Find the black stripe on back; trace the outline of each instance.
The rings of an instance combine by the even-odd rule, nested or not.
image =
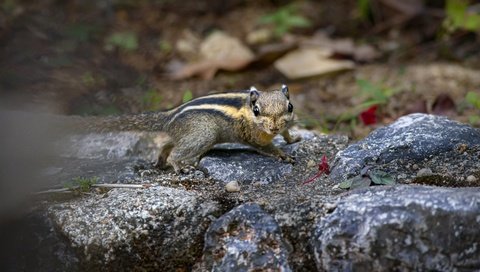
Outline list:
[[[207,114],[215,116],[218,116],[222,118],[226,121],[229,122],[233,122],[234,120],[233,118],[227,115],[223,112],[215,109],[192,109],[185,112],[179,114],[175,119],[176,122],[188,116],[194,114]]]
[[[198,105],[213,104],[225,106],[231,106],[236,108],[239,109],[243,106],[243,98],[241,97],[206,97],[202,98],[199,98],[190,102],[191,103],[186,103],[186,106],[193,106]]]

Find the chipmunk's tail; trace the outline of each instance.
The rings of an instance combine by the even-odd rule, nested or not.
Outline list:
[[[90,117],[85,119],[84,124],[88,131],[93,132],[100,132],[123,131],[162,131],[168,119],[168,114],[165,112],[152,112],[146,113],[127,115],[123,115],[106,117]]]
[[[147,113],[124,115],[100,117],[72,117],[76,127],[76,129],[85,132],[96,132],[100,133],[104,132],[121,131],[163,131],[165,126],[169,119],[169,115],[168,112],[151,112]]]

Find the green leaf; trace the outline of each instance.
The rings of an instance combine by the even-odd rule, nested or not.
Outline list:
[[[479,123],[480,123],[480,116],[478,115],[472,115],[474,116],[469,116],[468,118],[469,122],[471,125],[475,125]]]
[[[259,20],[259,24],[269,24],[273,26],[273,30],[274,34],[278,37],[282,36],[293,28],[298,27],[307,27],[311,26],[311,22],[306,18],[297,12],[297,5],[291,4],[278,9],[273,13],[262,16]]]
[[[192,92],[190,90],[186,90],[183,95],[182,100],[183,103],[185,103],[191,100],[192,100],[193,96]]]
[[[3,3],[0,4],[1,9],[6,13],[8,14],[12,14],[16,10],[19,5],[19,1],[13,0],[4,0]]]
[[[280,37],[287,33],[289,30],[289,28],[285,25],[281,25],[277,26],[274,30],[274,32],[275,36]]]
[[[173,48],[170,42],[165,40],[163,40],[159,42],[159,47],[161,51],[167,54],[171,52]]]
[[[465,97],[465,100],[470,104],[474,106],[475,108],[480,109],[480,95],[477,94],[477,93],[470,91],[470,93],[469,91]]]
[[[262,24],[267,24],[274,23],[276,20],[274,16],[272,15],[266,15],[262,16],[259,20],[259,23]]]
[[[464,17],[467,7],[467,2],[463,0],[448,0],[446,4],[446,10],[447,16],[452,22],[455,27],[460,27],[463,25]]]
[[[72,39],[76,40],[80,42],[85,42],[89,40],[93,35],[94,34],[100,30],[97,26],[88,24],[83,24],[79,23],[77,24],[72,24],[66,27],[65,32],[64,32],[66,36]]]
[[[301,16],[296,16],[294,15],[289,18],[288,19],[288,25],[292,27],[309,27],[311,26],[311,22],[307,19],[306,18]]]
[[[367,177],[357,176],[353,178],[352,183],[350,189],[365,188],[369,187],[371,184],[371,179]]]
[[[371,177],[372,182],[378,185],[391,185],[395,184],[395,181],[393,177],[389,174],[383,171],[377,170],[369,173],[370,179]]]
[[[466,30],[472,31],[476,31],[480,29],[480,15],[474,14],[470,14],[472,15],[468,15],[465,19],[464,25],[463,25]]]
[[[370,0],[357,0],[357,7],[359,11],[361,19],[365,20],[368,18],[370,11]]]
[[[371,182],[370,178],[366,177],[363,177],[360,175],[353,177],[344,181],[339,184],[339,188],[344,189],[350,189],[361,188],[365,188],[370,186]]]
[[[82,192],[86,192],[90,190],[92,186],[98,182],[98,177],[93,177],[89,178],[83,177],[76,177],[78,178],[74,178],[71,182],[67,182],[64,186],[66,188],[73,190],[78,188],[78,190]]]
[[[132,32],[117,32],[112,34],[107,38],[106,43],[106,49],[109,50],[113,50],[114,48],[118,48],[127,51],[135,51],[138,47],[138,41],[136,33]]]
[[[387,103],[388,97],[386,94],[387,89],[383,89],[379,86],[374,84],[367,80],[359,79],[357,80],[357,84],[359,87],[361,92],[369,98],[368,100],[374,100],[378,102],[378,104],[383,104]]]
[[[454,29],[458,28],[463,29],[470,31],[476,31],[480,29],[480,14],[473,14],[468,12],[468,7],[469,1],[463,0],[448,0],[446,3],[446,11],[447,17],[445,21],[452,25]]]
[[[96,115],[106,116],[111,115],[119,114],[121,112],[119,108],[118,108],[114,105],[109,105],[104,107],[103,107],[98,110]]]
[[[88,87],[92,87],[96,85],[96,80],[91,72],[85,72],[82,76],[82,83]]]
[[[160,108],[160,104],[162,100],[162,96],[161,94],[156,91],[158,90],[151,88],[153,89],[149,89],[143,96],[143,102],[142,100],[144,107],[148,110],[157,110]]]
[[[339,184],[339,188],[344,189],[349,189],[351,187],[353,178],[349,178],[351,179],[348,179],[344,181]]]

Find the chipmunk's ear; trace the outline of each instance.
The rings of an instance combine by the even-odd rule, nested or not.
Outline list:
[[[250,102],[253,106],[257,100],[259,96],[260,95],[258,90],[253,86],[250,89]]]
[[[283,84],[281,88],[282,93],[289,99],[289,91],[287,85]]]

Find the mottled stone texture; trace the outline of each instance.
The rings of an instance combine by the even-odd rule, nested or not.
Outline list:
[[[288,244],[283,239],[280,227],[274,219],[256,204],[243,204],[230,211],[211,224],[205,235],[205,245],[203,259],[205,269],[213,271],[266,271],[270,270],[281,271],[292,271],[288,262],[289,248]]]
[[[200,162],[199,167],[209,174],[211,177],[226,183],[233,181],[239,181],[248,183],[255,182],[266,184],[274,182],[286,175],[292,173],[293,169],[293,164],[282,162],[277,159],[259,154],[249,147],[236,144],[224,144],[209,152]],[[286,145],[281,136],[277,136],[274,140],[275,145],[281,147],[288,154],[294,155],[298,148],[299,143],[295,143],[290,145]],[[304,139],[312,139],[316,134],[303,130],[294,132]]]
[[[392,163],[395,164],[405,162],[414,163],[419,162],[437,155],[455,150],[461,144],[471,147],[480,145],[480,130],[444,117],[424,114],[411,114],[400,118],[395,122],[385,127],[377,129],[364,139],[356,143],[349,146],[344,150],[337,154],[335,160],[330,179],[340,182],[347,178],[358,174],[362,168],[368,165],[379,165]]]
[[[159,186],[141,190],[121,189],[113,189],[105,196],[87,197],[82,199],[53,206],[48,210],[54,222],[73,245],[84,253],[88,263],[84,263],[85,269],[102,270],[118,270],[123,271],[137,269],[171,271],[182,267],[186,268],[192,266],[197,256],[201,255],[203,236],[210,222],[209,218],[219,210],[217,203],[210,201],[200,201],[195,193]]]
[[[480,232],[478,228],[480,221],[480,188],[465,188],[459,189],[419,186],[399,186],[374,188],[353,193],[339,201],[336,209],[317,224],[312,239],[312,244],[318,269],[328,271],[472,271],[480,269]]]
[[[57,231],[53,235],[69,247],[64,252],[70,258],[62,265],[72,271],[122,270],[167,271],[183,270],[212,271],[315,271],[387,271],[408,270],[471,271],[480,268],[479,240],[480,206],[480,189],[474,187],[467,189],[398,185],[394,187],[374,187],[344,195],[345,191],[335,186],[338,181],[355,174],[365,166],[377,167],[398,179],[414,180],[420,170],[429,169],[427,177],[419,176],[432,184],[446,184],[438,177],[447,173],[456,186],[465,186],[468,179],[480,179],[480,134],[478,130],[442,117],[416,114],[401,118],[392,125],[377,130],[365,139],[348,147],[346,137],[329,136],[300,131],[305,140],[288,146],[278,136],[275,144],[297,159],[295,164],[284,163],[258,154],[245,146],[223,145],[206,154],[199,164],[206,174],[199,171],[183,175],[174,174],[172,170],[160,170],[145,162],[153,160],[159,149],[159,138],[145,134],[94,134],[70,138],[60,163],[49,169],[49,177],[65,183],[77,176],[98,177],[99,182],[144,184],[149,186],[136,189],[91,190],[80,197],[50,203],[47,208],[51,223]],[[312,183],[302,184],[310,177],[314,176],[323,155],[332,158],[337,152],[332,177],[322,175]],[[240,191],[226,192],[225,183],[232,180],[238,181]]]

